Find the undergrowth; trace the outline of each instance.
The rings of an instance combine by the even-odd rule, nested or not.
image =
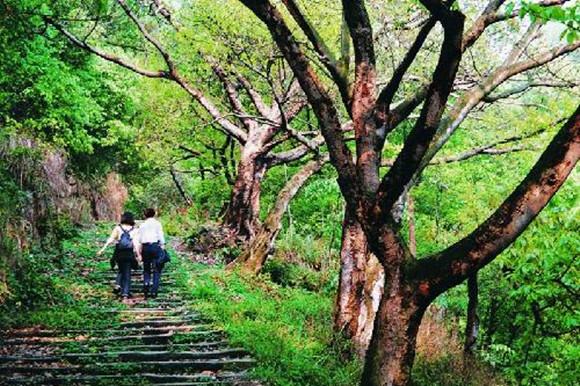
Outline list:
[[[200,311],[211,319],[228,334],[233,345],[238,345],[248,350],[258,361],[253,375],[271,385],[292,386],[358,385],[363,364],[354,354],[354,350],[344,338],[333,333],[332,319],[335,288],[322,280],[317,284],[316,277],[305,277],[297,267],[276,262],[270,263],[264,274],[257,278],[244,275],[235,271],[224,271],[222,267],[210,267],[198,264],[187,264],[181,268],[184,286]],[[413,386],[463,386],[506,385],[499,375],[482,362],[476,359],[468,364],[464,363],[456,327],[436,318],[428,312],[423,322],[418,338],[417,356],[413,370]]]
[[[339,385],[350,386],[360,376],[360,362],[347,354],[350,350],[347,344],[332,333],[331,322],[333,302],[330,297],[299,288],[285,287],[274,283],[264,277],[256,278],[246,277],[234,272],[226,272],[220,267],[211,268],[199,265],[189,265],[189,292],[194,297],[197,309],[214,320],[217,325],[226,331],[232,344],[241,346],[248,350],[258,361],[257,366],[254,371],[256,377],[271,384],[284,386],[299,385]]]
[[[108,269],[108,257],[96,258],[95,253],[98,247],[106,237],[108,227],[101,226],[96,228],[71,232],[66,240],[62,241],[58,247],[47,251],[38,248],[19,254],[18,261],[7,273],[7,284],[10,292],[5,302],[0,307],[0,328],[5,329],[14,327],[41,326],[47,328],[73,329],[78,328],[88,329],[109,326],[116,320],[103,319],[94,304],[104,307],[111,307],[118,304],[109,293],[110,289],[107,285],[96,285],[88,281],[86,268]]]

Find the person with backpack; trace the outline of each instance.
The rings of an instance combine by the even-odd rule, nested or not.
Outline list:
[[[144,212],[145,221],[140,226],[140,235],[142,248],[143,264],[143,290],[146,297],[156,298],[159,289],[161,273],[165,262],[166,262],[165,239],[162,224],[155,218],[156,212],[151,208],[147,208]]]
[[[131,296],[131,270],[138,262],[138,260],[142,260],[139,234],[139,230],[135,226],[134,215],[130,212],[125,212],[121,217],[120,223],[114,227],[110,236],[103,247],[97,253],[98,256],[102,255],[109,245],[115,244],[115,249],[113,259],[117,264],[119,271],[117,283],[117,289],[124,300]]]

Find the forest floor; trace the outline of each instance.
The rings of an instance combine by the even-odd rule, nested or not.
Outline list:
[[[17,289],[27,294],[22,303],[10,307],[0,314],[0,384],[129,385],[157,384],[174,385],[252,385],[307,386],[350,386],[358,384],[362,365],[347,341],[333,331],[332,320],[336,283],[279,266],[273,261],[269,271],[258,277],[225,270],[219,255],[209,256],[190,253],[175,238],[171,244],[172,260],[164,271],[159,298],[147,300],[143,298],[140,271],[133,274],[133,300],[121,303],[111,292],[115,276],[109,265],[109,257],[96,258],[95,253],[106,238],[111,224],[100,224],[82,231],[63,243],[61,251],[50,264],[45,263],[46,256],[35,256],[42,264],[35,270],[42,273],[29,287]],[[505,384],[484,366],[465,374],[461,363],[460,346],[455,329],[449,329],[435,313],[428,313],[422,325],[418,340],[418,359],[413,370],[414,385],[447,386],[501,385]]]
[[[251,379],[249,370],[256,362],[244,349],[231,347],[224,332],[216,328],[211,322],[192,307],[191,297],[184,285],[187,279],[184,267],[188,260],[175,252],[162,277],[162,285],[157,299],[144,299],[140,271],[132,272],[133,298],[123,303],[115,299],[111,291],[116,274],[109,267],[108,258],[97,259],[94,254],[102,240],[93,229],[72,240],[65,249],[64,258],[72,261],[63,264],[63,269],[56,272],[46,272],[55,280],[60,279],[73,299],[50,299],[56,306],[14,316],[12,326],[0,334],[0,384],[24,384],[47,385],[57,384],[126,385],[156,384],[163,385],[259,385]]]

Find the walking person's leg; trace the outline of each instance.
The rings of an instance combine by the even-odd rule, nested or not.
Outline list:
[[[121,295],[121,273],[120,268],[118,264],[118,260],[117,251],[115,250],[110,260],[111,271],[112,269],[114,272],[116,267],[116,271],[115,284],[113,288],[113,293],[117,295]]]
[[[154,270],[153,275],[153,285],[151,291],[153,296],[156,297],[158,293],[159,288],[162,269],[162,264],[159,264],[159,261],[163,252],[163,251],[159,245],[156,246],[155,257],[153,267]]]
[[[143,283],[144,295],[146,298],[149,294],[151,286],[151,280],[152,270],[154,270],[154,259],[152,255],[150,245],[144,245],[142,250],[143,266]]]
[[[162,268],[159,264],[155,263],[155,265],[153,275],[153,285],[151,289],[151,291],[154,297],[156,297],[158,293],[160,284],[160,281]]]
[[[113,291],[116,295],[120,295],[121,293],[121,286],[122,276],[120,268],[117,271],[115,282],[115,286]]]
[[[123,298],[128,298],[130,294],[131,282],[131,266],[132,262],[130,258],[125,257],[119,260],[119,264],[121,276],[121,294]]]

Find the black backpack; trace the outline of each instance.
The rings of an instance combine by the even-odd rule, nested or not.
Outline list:
[[[118,243],[117,244],[117,250],[123,251],[132,250],[134,249],[134,246],[132,238],[130,234],[130,232],[134,229],[132,228],[128,231],[126,231],[120,224],[120,228],[122,232]]]

